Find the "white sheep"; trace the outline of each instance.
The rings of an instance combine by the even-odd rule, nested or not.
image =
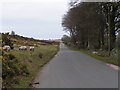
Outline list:
[[[34,51],[35,47],[34,46],[30,46],[29,49],[30,51]]]
[[[3,48],[3,50],[10,51],[10,49],[11,49],[9,45],[5,45]]]
[[[91,52],[94,54],[98,54],[99,53],[95,51]]]
[[[27,50],[27,47],[25,46],[21,46],[20,45],[19,50]]]

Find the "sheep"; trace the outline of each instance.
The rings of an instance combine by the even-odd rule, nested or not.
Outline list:
[[[99,53],[95,51],[91,52],[94,54],[98,54]]]
[[[27,50],[27,47],[26,46],[23,46],[19,47],[19,50]]]
[[[5,45],[3,48],[3,50],[10,51],[11,47],[9,45]]]
[[[29,49],[30,51],[34,51],[35,46],[34,48],[34,46],[30,46]]]

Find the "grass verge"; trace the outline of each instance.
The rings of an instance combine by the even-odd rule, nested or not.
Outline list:
[[[31,83],[34,79],[40,68],[41,67],[51,60],[54,56],[59,50],[59,45],[42,45],[40,46],[35,48],[35,51],[31,52],[29,50],[25,51],[19,51],[17,47],[13,50],[11,52],[16,54],[16,57],[19,61],[20,62],[24,65],[26,65],[29,72],[30,72],[29,76],[25,77],[22,76],[18,78],[20,78],[19,84],[13,86],[16,88],[27,88],[29,87],[29,83]],[[42,54],[42,59],[40,55]]]
[[[70,50],[77,51],[78,51],[85,54],[90,56],[96,59],[97,60],[99,60],[107,63],[116,65],[120,67],[120,65],[119,65],[117,60],[113,60],[111,57],[105,56],[100,56],[96,54],[93,54],[92,52],[85,50],[81,49],[83,50],[80,50],[74,47],[71,47],[67,46]]]

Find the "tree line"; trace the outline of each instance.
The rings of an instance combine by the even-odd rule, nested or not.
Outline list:
[[[108,50],[109,52],[118,45],[116,45],[117,39],[119,37],[120,31],[120,2],[83,2],[77,3],[77,1],[75,2],[70,2],[69,7],[69,8],[68,12],[64,15],[62,21],[62,25],[65,31],[69,33],[70,36],[68,36],[64,35],[62,39],[64,42],[70,45],[75,46],[78,48],[83,49],[95,49],[93,50],[99,49],[104,50]],[[120,43],[119,46],[120,48]]]

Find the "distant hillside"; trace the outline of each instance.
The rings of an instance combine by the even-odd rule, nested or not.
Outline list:
[[[60,43],[58,42],[60,41],[56,41],[44,40],[40,40],[32,38],[25,37],[18,35],[11,35],[8,33],[2,33],[2,37],[5,37],[3,36],[10,38],[10,39],[14,44],[21,45],[29,45],[30,46],[39,45],[37,44],[41,45],[54,44]]]

